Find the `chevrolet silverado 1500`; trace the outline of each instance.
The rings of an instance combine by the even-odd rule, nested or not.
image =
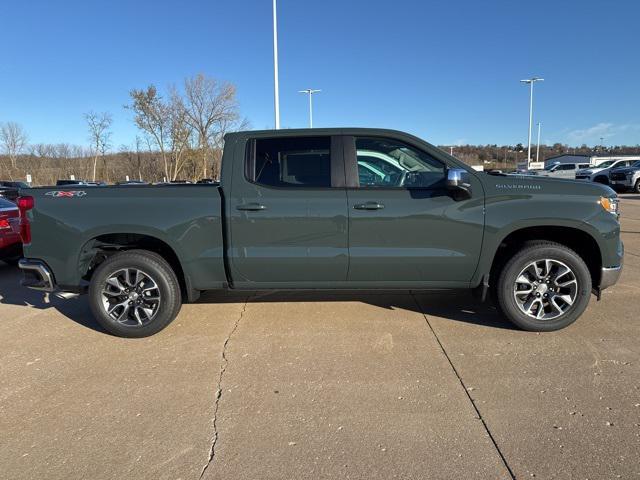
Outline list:
[[[118,336],[141,337],[158,332],[176,317],[183,301],[195,301],[201,291],[220,289],[474,289],[484,298],[489,292],[504,316],[523,329],[535,331],[557,330],[575,321],[586,308],[592,292],[597,295],[618,280],[623,261],[616,193],[607,186],[576,181],[481,173],[414,136],[395,131],[372,129],[316,129],[242,132],[226,135],[220,184],[115,186],[94,189],[80,186],[22,189],[19,203],[25,258],[20,261],[26,287],[47,291],[88,292],[91,310],[103,328]]]

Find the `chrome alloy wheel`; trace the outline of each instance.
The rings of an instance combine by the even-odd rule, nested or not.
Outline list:
[[[520,310],[528,316],[540,320],[552,320],[564,314],[575,302],[578,290],[578,284],[576,274],[565,264],[557,260],[549,259],[542,259],[529,263],[516,278],[513,290],[515,301]]]
[[[102,290],[102,305],[108,315],[119,323],[129,326],[142,326],[152,321],[158,313],[161,299],[160,290],[155,280],[148,274],[136,268],[128,268],[116,271],[108,277]]]

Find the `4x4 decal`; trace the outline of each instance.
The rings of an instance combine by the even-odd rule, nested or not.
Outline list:
[[[50,191],[46,193],[47,196],[51,196],[55,198],[63,198],[82,197],[86,195],[86,191]]]

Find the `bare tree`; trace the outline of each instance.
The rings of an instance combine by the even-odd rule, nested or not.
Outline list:
[[[238,106],[236,96],[236,89],[234,85],[222,82],[203,74],[199,74],[194,77],[185,79],[184,84],[184,98],[174,89],[172,95],[176,104],[184,110],[186,121],[197,134],[198,146],[201,156],[203,177],[207,177],[213,147],[219,147],[226,132],[236,127],[239,119]]]
[[[5,151],[10,158],[12,167],[16,169],[17,163],[17,157],[23,150],[27,143],[28,137],[22,126],[14,122],[8,122],[0,127],[0,140],[3,143]]]
[[[110,147],[110,140],[112,132],[110,130],[112,123],[112,117],[110,113],[106,112],[98,113],[92,111],[84,115],[84,116],[89,128],[89,138],[94,151],[93,172],[93,181],[96,181],[96,172],[97,162],[99,155],[102,155],[103,159],[105,154]]]
[[[132,105],[125,106],[135,112],[134,121],[137,127],[147,135],[159,151],[163,161],[165,177],[170,179],[170,171],[167,150],[171,133],[171,125],[169,111],[169,105],[165,103],[154,85],[150,85],[146,90],[131,89],[130,95],[132,100]]]
[[[176,180],[183,170],[188,160],[188,155],[193,137],[193,130],[188,121],[186,113],[180,101],[177,97],[173,95],[169,105],[170,125],[171,165],[172,163],[171,180]]]

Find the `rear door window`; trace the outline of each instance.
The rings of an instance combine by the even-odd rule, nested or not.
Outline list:
[[[298,188],[302,187],[331,188],[331,136],[323,137],[296,137],[288,138],[256,139],[247,173],[250,180],[257,184],[272,187],[281,187]]]

